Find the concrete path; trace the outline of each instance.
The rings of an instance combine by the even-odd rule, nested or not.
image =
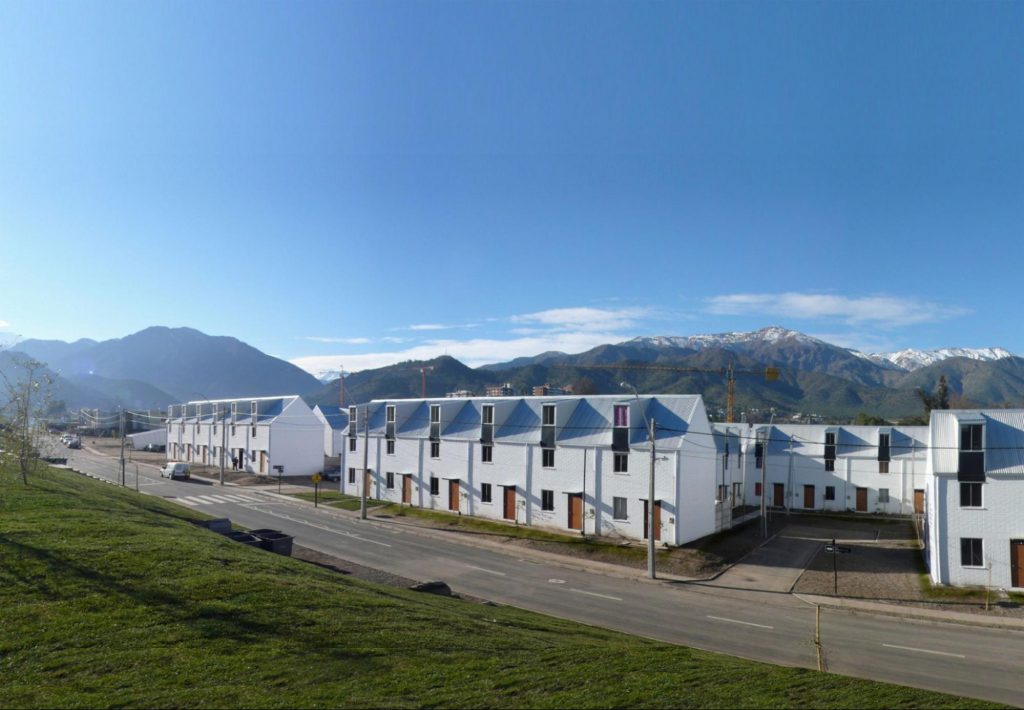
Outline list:
[[[714,580],[704,583],[711,586],[785,593],[790,592],[805,569],[820,549],[823,542],[787,534],[788,527],[762,545],[754,550]]]

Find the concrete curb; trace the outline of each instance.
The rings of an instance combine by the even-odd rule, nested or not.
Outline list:
[[[833,597],[794,593],[792,596],[810,605],[838,609],[855,613],[865,613],[875,615],[895,616],[944,623],[955,623],[963,625],[999,628],[1024,631],[1024,619],[1002,618],[990,617],[972,613],[920,608],[909,604],[905,605],[840,597]]]

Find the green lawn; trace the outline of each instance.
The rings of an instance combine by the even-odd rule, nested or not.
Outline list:
[[[327,505],[351,511],[359,510],[361,505],[360,497],[343,494],[337,491],[319,491],[319,505]],[[314,503],[314,492],[304,493],[293,493],[289,495]],[[374,499],[367,499],[367,504],[368,508],[378,507],[387,504],[387,502]]]
[[[632,637],[509,608],[487,606],[368,584],[315,566],[239,545],[191,524],[200,513],[66,472],[51,470],[22,487],[8,469],[0,477],[0,707],[646,707],[987,707],[983,703],[907,688],[756,663]]]

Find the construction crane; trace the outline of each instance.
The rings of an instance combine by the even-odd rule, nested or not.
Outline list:
[[[766,367],[762,369],[735,369],[731,362],[728,366],[721,368],[710,368],[682,367],[661,365],[626,364],[594,365],[571,365],[567,364],[562,366],[583,369],[630,370],[655,371],[664,371],[686,373],[696,373],[717,374],[725,376],[727,384],[727,423],[734,423],[735,389],[736,375],[761,375],[769,382],[778,380],[781,370],[776,367]]]
[[[422,389],[421,398],[426,399],[427,395],[427,385],[426,372],[431,372],[436,368],[433,366],[418,366],[420,367],[405,368],[410,371],[418,371],[421,373],[422,383]]]

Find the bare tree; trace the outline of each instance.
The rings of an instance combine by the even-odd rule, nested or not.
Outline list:
[[[9,358],[10,367],[6,372],[0,371],[6,402],[0,412],[0,422],[3,447],[7,455],[16,460],[23,483],[27,484],[29,473],[34,471],[39,459],[38,442],[45,427],[43,417],[49,405],[52,378],[43,363],[30,357],[18,357],[12,354]]]

